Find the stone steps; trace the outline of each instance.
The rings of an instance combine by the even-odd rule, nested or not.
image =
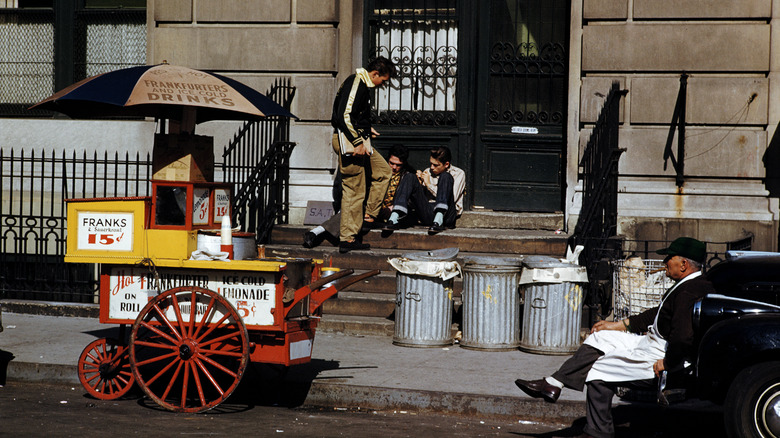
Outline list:
[[[487,212],[482,213],[466,212],[459,222],[460,227],[432,236],[427,235],[427,228],[419,227],[395,231],[389,236],[382,234],[381,230],[372,230],[363,237],[363,241],[372,245],[369,251],[354,251],[343,255],[338,252],[338,242],[323,241],[319,246],[308,250],[302,246],[302,235],[313,226],[295,225],[279,225],[274,228],[271,241],[265,248],[267,257],[289,257],[322,259],[326,264],[344,269],[351,268],[358,273],[379,268],[380,274],[352,285],[324,303],[319,329],[325,331],[372,335],[393,335],[394,322],[396,283],[396,273],[387,260],[413,252],[453,247],[460,249],[457,259],[462,265],[465,258],[476,256],[500,257],[504,256],[547,255],[559,257],[565,256],[568,235],[557,231],[562,225],[562,215],[522,215]],[[461,278],[456,278],[453,283],[455,308],[459,305],[463,282]]]

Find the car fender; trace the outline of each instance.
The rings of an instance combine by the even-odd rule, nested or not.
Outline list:
[[[780,359],[780,314],[767,314],[744,315],[716,323],[705,333],[700,342],[696,362],[696,380],[697,392],[704,398],[716,399],[722,397],[736,374],[743,368],[762,361]]]

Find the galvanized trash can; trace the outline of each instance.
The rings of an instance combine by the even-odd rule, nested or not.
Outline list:
[[[463,272],[464,276],[462,298],[463,303],[462,312],[463,323],[460,344],[462,348],[497,351],[516,349],[520,343],[520,308],[521,302],[518,287],[520,277],[522,260],[518,258],[502,257],[473,257],[464,262]]]
[[[448,248],[440,250],[407,254],[403,257],[388,259],[389,263],[397,270],[396,277],[397,281],[395,315],[395,324],[393,344],[408,347],[438,347],[453,344],[452,321],[452,307],[453,279],[460,275],[460,265],[454,260],[458,252],[458,248]]]
[[[585,267],[561,261],[552,257],[534,256],[524,259],[520,282],[520,287],[524,294],[523,322],[520,349],[529,352],[547,354],[569,354],[577,350],[580,345],[580,329],[582,314],[583,284],[588,282]]]

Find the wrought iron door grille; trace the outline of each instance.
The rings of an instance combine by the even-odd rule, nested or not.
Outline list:
[[[394,62],[398,69],[398,77],[391,80],[386,87],[375,90],[375,124],[392,125],[456,126],[456,98],[458,71],[458,22],[456,12],[456,0],[413,0],[401,1],[377,0],[370,2],[368,18],[370,38],[368,52],[370,60],[382,55]]]
[[[490,35],[489,72],[489,90],[487,118],[489,124],[557,125],[562,126],[564,122],[564,111],[566,100],[568,55],[565,48],[568,24],[567,1],[559,0],[493,0]]]

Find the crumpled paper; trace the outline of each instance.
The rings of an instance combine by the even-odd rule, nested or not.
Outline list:
[[[207,260],[226,261],[230,261],[228,252],[215,251],[203,250],[194,250],[191,255],[190,260]]]
[[[388,261],[398,272],[405,274],[432,277],[437,277],[443,280],[447,280],[452,278],[461,276],[461,268],[458,262],[454,261],[424,261],[410,260],[403,257],[389,258]]]

